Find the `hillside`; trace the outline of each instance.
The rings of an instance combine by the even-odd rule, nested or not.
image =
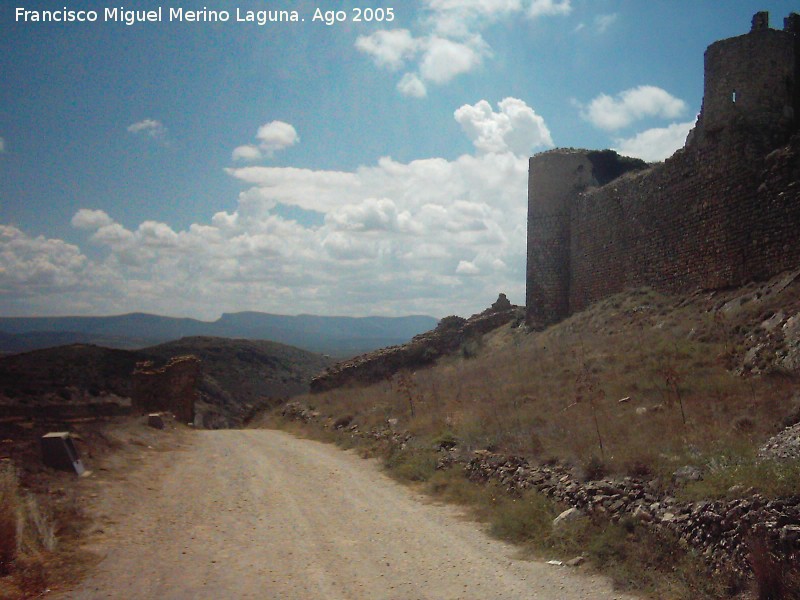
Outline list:
[[[284,398],[307,391],[310,379],[326,367],[330,361],[322,356],[279,343],[206,337],[195,337],[134,351],[107,348],[85,344],[63,346],[0,357],[0,414],[52,415],[58,413],[70,416],[83,416],[87,414],[117,414],[130,405],[133,381],[131,376],[138,362],[151,360],[157,365],[166,363],[171,357],[192,354],[201,359],[200,401],[197,406],[200,422],[213,427],[240,425],[254,407],[273,399]]]
[[[766,590],[768,573],[786,573],[800,590],[796,559],[800,556],[800,496],[800,393],[800,270],[742,288],[669,296],[645,288],[614,295],[544,330],[531,331],[513,321],[479,337],[467,339],[455,352],[437,358],[427,369],[417,364],[377,383],[358,382],[298,398],[281,410],[279,418],[302,421],[326,439],[338,439],[347,446],[360,444],[385,455],[387,464],[400,478],[429,482],[432,492],[472,505],[505,537],[568,559],[587,552],[597,565],[613,571],[621,584],[656,589],[655,596],[686,599],[735,597],[755,577]],[[569,529],[571,542],[553,538],[550,522],[554,516],[570,506],[589,518]],[[471,480],[496,483],[484,497],[464,483],[465,468]],[[500,501],[495,495],[502,488],[531,504]],[[555,505],[534,516],[526,512],[543,502],[534,490]],[[679,571],[655,566],[672,564],[685,560]],[[448,475],[439,470],[458,464]]]
[[[212,322],[139,313],[101,317],[0,317],[0,352],[15,353],[74,343],[91,344],[127,349],[139,349],[184,337],[205,336],[259,340],[269,340],[306,349],[310,351],[338,356],[349,356],[382,347],[405,342],[415,335],[433,328],[437,322],[433,317],[421,316],[393,317],[329,317],[309,315],[289,316],[255,312],[224,313],[218,320]]]

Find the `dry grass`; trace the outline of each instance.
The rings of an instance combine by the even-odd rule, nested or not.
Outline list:
[[[617,524],[592,520],[586,517],[564,524],[555,531],[552,525],[553,518],[563,509],[535,491],[528,491],[517,497],[509,496],[498,484],[477,485],[469,482],[456,470],[436,472],[428,481],[426,488],[432,495],[447,502],[467,506],[476,520],[487,523],[492,535],[520,545],[530,554],[543,558],[569,560],[579,555],[588,558],[592,565],[612,577],[617,588],[643,592],[655,598],[668,598],[672,600],[692,600],[728,597],[733,590],[731,583],[723,577],[709,578],[703,568],[701,560],[670,534],[657,535],[628,521]]]
[[[445,433],[454,436],[464,450],[488,449],[545,460],[553,458],[583,467],[600,466],[611,473],[668,477],[678,465],[712,461],[715,456],[743,443],[752,448],[774,432],[777,423],[785,416],[796,382],[778,375],[747,380],[730,373],[727,362],[736,338],[731,332],[731,323],[721,323],[692,306],[675,308],[675,300],[645,290],[612,298],[544,332],[531,334],[506,327],[486,336],[472,359],[460,354],[444,358],[434,368],[398,374],[393,379],[364,388],[342,389],[301,399],[326,415],[352,415],[362,428],[380,426],[393,417],[419,438],[432,440]]]
[[[759,377],[741,377],[731,369],[742,358],[748,338],[772,312],[784,306],[788,315],[800,310],[800,292],[793,289],[759,304],[744,301],[739,309],[722,313],[720,297],[679,299],[641,290],[609,298],[545,331],[530,333],[506,326],[471,343],[467,350],[441,359],[431,368],[397,374],[392,380],[361,388],[341,389],[298,399],[326,416],[351,415],[362,430],[385,427],[388,419],[398,420],[396,426],[413,433],[416,447],[389,455],[388,468],[399,479],[422,482],[442,500],[468,505],[499,536],[519,543],[541,556],[568,558],[584,553],[622,588],[635,588],[657,598],[724,598],[739,593],[731,576],[708,577],[699,558],[670,535],[657,537],[632,523],[611,524],[582,519],[554,535],[549,525],[559,509],[534,494],[512,499],[492,485],[480,486],[467,482],[459,472],[434,472],[432,449],[445,438],[466,453],[480,449],[525,456],[536,462],[560,462],[580,468],[587,479],[611,475],[633,475],[667,487],[676,468],[689,464],[702,468],[705,478],[676,491],[685,499],[727,497],[753,488],[770,497],[793,495],[800,486],[800,464],[758,463],[755,450],[800,410],[796,376],[775,370]],[[790,585],[771,576],[774,565],[765,561],[760,586]]]
[[[17,478],[16,474],[11,465],[7,463],[0,465],[0,575],[5,575],[9,573],[18,553],[19,525],[20,506],[21,502]]]
[[[16,470],[10,462],[0,463],[0,575],[5,576],[12,575],[10,585],[16,588],[15,592],[21,595],[41,592],[46,584],[46,561],[56,545],[56,539],[53,521],[34,496],[24,491],[20,486]]]

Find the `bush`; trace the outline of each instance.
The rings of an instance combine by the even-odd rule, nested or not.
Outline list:
[[[400,450],[398,449],[391,452],[385,461],[385,465],[390,474],[400,480],[421,482],[429,480],[436,471],[436,453],[430,450],[418,449],[414,449]]]
[[[490,517],[490,530],[492,534],[502,539],[518,543],[529,543],[533,541],[547,539],[552,531],[552,524],[554,513],[551,503],[541,494],[531,491],[524,494],[519,498],[504,496],[498,499],[497,504]]]

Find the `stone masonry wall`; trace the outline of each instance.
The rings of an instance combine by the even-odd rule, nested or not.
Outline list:
[[[680,291],[695,288],[720,288],[741,285],[752,279],[763,279],[800,264],[800,245],[797,233],[800,227],[800,166],[800,137],[796,136],[790,145],[763,158],[744,139],[739,142],[740,152],[736,154],[714,149],[680,152],[664,163],[642,174],[623,177],[606,186],[583,193],[573,204],[570,220],[571,239],[570,258],[570,311],[581,310],[598,299],[629,288],[647,285],[666,291]]]
[[[134,408],[142,412],[159,411],[168,411],[174,413],[176,418],[186,423],[194,422],[195,404],[198,394],[197,390],[200,377],[200,361],[197,357],[190,355],[172,358],[164,367],[154,368],[150,361],[138,365],[133,374],[134,379],[133,402]]]
[[[550,325],[602,298],[632,287],[649,286],[668,292],[723,288],[766,278],[800,265],[800,191],[800,17],[793,12],[786,20],[784,31],[769,29],[768,13],[757,13],[750,33],[711,44],[706,53],[703,109],[685,147],[663,163],[643,171],[614,154],[562,149],[540,154],[530,160],[526,318],[530,326]]]

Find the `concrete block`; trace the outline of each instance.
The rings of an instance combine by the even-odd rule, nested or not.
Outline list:
[[[44,464],[52,468],[74,472],[79,476],[84,474],[85,468],[80,459],[69,432],[52,432],[44,435],[41,439],[41,444],[43,460]]]
[[[160,413],[152,413],[148,415],[147,422],[149,426],[157,429],[162,430],[166,427],[163,419]]]

